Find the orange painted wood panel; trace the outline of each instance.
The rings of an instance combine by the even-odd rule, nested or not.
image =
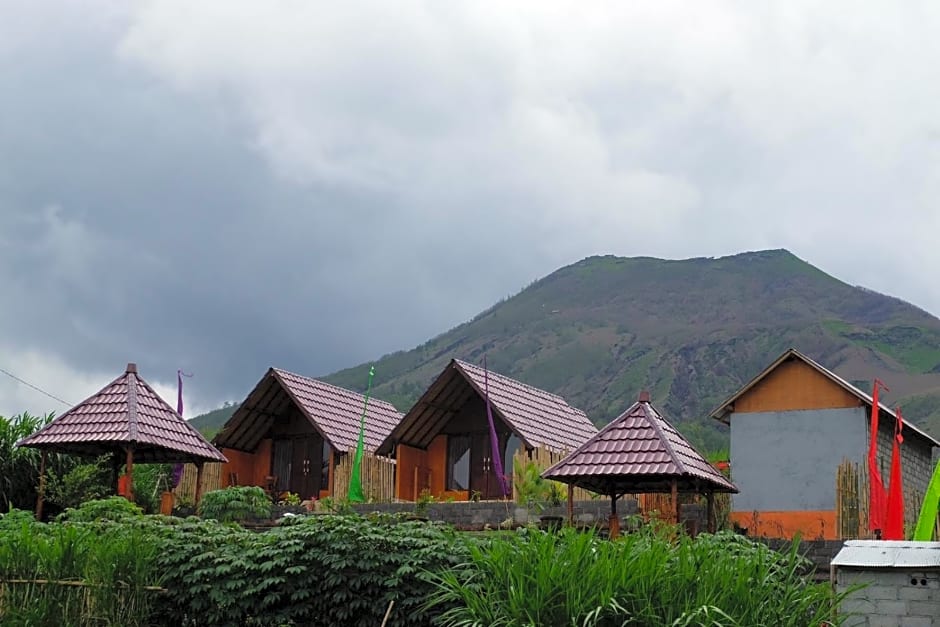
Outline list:
[[[225,487],[229,487],[236,484],[241,485],[256,485],[254,482],[254,467],[256,458],[254,454],[246,452],[223,448],[222,452],[228,460],[222,467],[220,486]]]
[[[254,478],[253,477],[254,485],[265,486],[265,478],[271,474],[272,439],[264,439],[260,441],[255,453]]]
[[[798,535],[804,539],[811,540],[817,539],[832,540],[839,540],[836,522],[836,511],[792,511],[734,512],[730,514],[731,521],[741,527],[746,528],[748,536],[758,537],[792,539]]]
[[[446,489],[447,435],[441,434],[434,438],[428,447],[427,452],[427,466],[431,469],[430,478],[430,492],[436,498],[442,498]]]
[[[860,403],[859,399],[805,363],[798,361],[789,361],[781,364],[772,372],[734,402],[734,413],[764,412],[859,407]]]
[[[427,467],[427,454],[425,450],[412,447],[399,443],[396,450],[396,498],[403,500],[415,500],[415,479],[416,471]]]

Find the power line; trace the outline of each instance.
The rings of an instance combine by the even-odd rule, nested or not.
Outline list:
[[[52,399],[57,401],[68,407],[72,407],[74,405],[32,384],[9,372],[1,368],[0,369],[0,373],[4,374],[13,379]]]

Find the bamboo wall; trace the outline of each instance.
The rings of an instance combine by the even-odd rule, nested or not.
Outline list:
[[[840,535],[839,539],[869,539],[875,537],[869,530],[869,477],[867,463],[860,464],[844,458],[838,468],[836,476],[836,515],[837,525]],[[909,489],[905,486],[904,494],[905,516],[905,536],[910,537],[922,505],[922,497],[914,490]]]
[[[569,452],[557,452],[541,446],[530,450],[528,450],[521,446],[513,456],[513,466],[515,474],[517,468],[523,467],[533,461],[542,472],[567,456]],[[595,493],[579,488],[574,488],[574,501],[590,500],[598,497]],[[567,485],[556,482],[551,483],[559,483],[563,494],[567,495]],[[513,481],[513,490],[512,499],[516,500],[516,490],[515,481]]]
[[[179,484],[173,491],[177,504],[192,506],[195,502],[197,470],[195,464],[184,464],[183,474]],[[220,489],[222,485],[222,463],[206,463],[203,468],[202,487],[201,493],[204,494],[209,491]]]
[[[396,465],[393,460],[366,452],[363,456],[360,472],[361,481],[364,494],[369,501],[376,502],[392,501],[395,496],[395,471]],[[355,450],[350,450],[348,454],[342,455],[334,470],[332,498],[344,501],[347,497]]]

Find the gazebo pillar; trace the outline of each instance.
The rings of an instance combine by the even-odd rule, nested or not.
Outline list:
[[[574,494],[574,485],[570,483],[567,486],[567,508],[568,522],[569,526],[574,526],[574,506],[573,502]]]
[[[674,509],[675,523],[678,526],[681,522],[681,506],[678,497],[678,487],[677,480],[673,479],[671,483],[671,496]]]
[[[201,500],[202,492],[202,481],[203,477],[204,463],[200,461],[196,463],[197,472],[196,479],[195,493],[194,497],[195,505],[197,508]]]
[[[133,446],[128,446],[126,449],[126,476],[127,478],[125,498],[132,502],[135,502],[134,493],[133,470],[134,457],[133,454]]]
[[[44,448],[41,453],[39,476],[39,481],[37,493],[37,497],[35,511],[35,516],[37,521],[41,521],[43,512],[43,507],[45,484],[45,474],[47,459],[47,452]]]
[[[707,529],[708,533],[716,533],[715,507],[714,492],[710,491],[706,495],[707,508],[706,512],[707,520]]]
[[[613,493],[611,495],[611,513],[609,519],[609,538],[612,540],[618,538],[620,534],[620,522],[617,513],[617,501],[619,496]]]

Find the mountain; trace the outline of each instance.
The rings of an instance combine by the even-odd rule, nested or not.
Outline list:
[[[590,257],[551,274],[459,326],[413,349],[384,356],[377,361],[374,393],[405,412],[452,357],[480,363],[485,352],[490,369],[562,395],[600,426],[620,414],[644,387],[687,436],[708,450],[724,446],[725,437],[706,414],[791,345],[866,390],[876,375],[891,387],[890,402],[902,402],[906,417],[940,435],[940,320],[913,305],[836,279],[784,250],[770,250],[717,258],[667,260],[648,258]],[[368,363],[323,377],[325,381],[362,391],[367,380]]]
[[[237,408],[239,404],[227,402],[222,407],[197,416],[189,420],[190,424],[205,436],[211,438],[231,416]]]

